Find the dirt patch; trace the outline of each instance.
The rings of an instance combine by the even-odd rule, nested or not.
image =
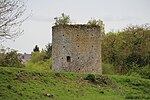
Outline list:
[[[26,83],[31,80],[35,79],[43,75],[39,73],[30,73],[23,70],[21,71],[20,72],[20,73],[16,75],[16,76],[15,80],[17,80],[21,82]]]

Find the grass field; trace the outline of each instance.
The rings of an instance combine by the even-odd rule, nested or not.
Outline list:
[[[96,77],[96,82],[85,80],[85,78],[88,74],[71,73],[63,72],[60,73],[49,70],[50,71],[42,70],[36,70],[24,68],[18,68],[0,67],[0,100],[27,100],[31,99],[44,100],[93,100],[112,100],[133,99],[150,99],[150,80],[135,77],[112,75],[105,75],[103,76],[99,75],[95,75]]]

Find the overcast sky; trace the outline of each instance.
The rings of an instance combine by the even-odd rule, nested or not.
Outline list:
[[[136,25],[134,24],[142,25],[140,24],[150,23],[150,0],[28,0],[27,4],[26,2],[27,8],[26,12],[27,14],[31,12],[32,12],[32,16],[27,20],[23,23],[22,27],[24,30],[24,34],[18,38],[14,41],[9,40],[9,41],[3,43],[4,46],[7,47],[18,50],[18,52],[23,53],[31,53],[35,45],[39,45],[40,49],[45,48],[45,45],[52,42],[52,32],[51,28],[54,24],[54,17],[58,17],[63,13],[70,16],[73,23],[83,24],[85,23],[92,18],[99,19],[103,20],[105,25],[105,32],[114,31],[120,30],[130,24]]]

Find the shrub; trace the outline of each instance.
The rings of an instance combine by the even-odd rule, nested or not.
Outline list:
[[[140,67],[140,69],[137,65],[135,68],[135,66],[131,69],[130,70],[127,75],[133,76],[140,77],[148,79],[150,79],[150,66],[148,65],[146,66]]]
[[[90,80],[88,81],[95,82],[96,80],[96,78],[94,74],[88,74],[86,78],[84,79],[86,80]]]
[[[102,73],[105,74],[112,75],[116,74],[115,68],[112,64],[104,63],[102,65],[102,71],[103,69]]]
[[[141,67],[138,71],[138,73],[142,76],[140,77],[145,78],[150,79],[150,66],[148,64],[147,66]]]
[[[53,24],[58,25],[67,25],[71,23],[70,16],[66,15],[63,13],[62,12],[61,17],[57,17],[53,19],[55,19],[55,23]]]
[[[52,65],[52,59],[51,58],[47,59],[45,59],[46,55],[46,51],[44,50],[40,51],[42,52],[33,52],[30,58],[30,60],[31,61],[27,62],[26,67],[29,68],[43,70],[47,70],[51,69]]]
[[[40,61],[43,61],[46,55],[46,51],[42,50],[41,52],[33,52],[30,58],[30,61],[28,62],[35,63],[36,63]]]
[[[11,51],[6,53],[0,53],[0,66],[5,67],[24,67],[24,66],[18,58],[18,55],[16,51],[14,50]]]

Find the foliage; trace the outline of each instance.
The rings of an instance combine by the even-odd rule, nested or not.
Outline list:
[[[87,25],[98,26],[100,27],[100,32],[102,35],[103,36],[105,34],[104,25],[103,21],[99,19],[100,20],[92,19],[88,21],[87,24]]]
[[[94,74],[88,74],[86,78],[84,79],[87,80],[92,81],[92,82],[96,81],[96,78]]]
[[[102,63],[102,72],[103,74],[112,75],[116,74],[116,70],[115,66],[111,65],[113,64],[108,64]]]
[[[117,75],[115,76],[110,76],[113,81],[117,82],[115,83],[119,83],[119,84],[122,89],[121,91],[120,89],[120,92],[125,93],[125,99],[150,99],[150,98],[149,94],[146,94],[150,92],[150,89],[146,87],[149,87],[150,83],[150,80],[146,79],[139,78],[135,77],[121,76],[117,76]]]
[[[139,71],[137,72],[142,76],[140,77],[145,78],[150,79],[150,66],[148,64],[147,66],[141,67]]]
[[[117,72],[121,74],[125,74],[126,73],[131,69],[132,69],[132,65],[135,64],[140,68],[140,67],[149,65],[150,52],[148,47],[150,47],[150,40],[149,42],[150,34],[150,28],[149,24],[145,24],[147,25],[135,26],[129,26],[122,31],[121,32],[113,33],[115,32],[110,32],[104,36],[103,35],[102,42],[102,59],[104,63],[109,63],[114,65],[112,66],[116,66],[118,70]]]
[[[4,53],[0,53],[0,66],[9,67],[24,67],[24,65],[20,62],[22,61],[18,59],[18,55],[16,51],[12,50],[12,51]]]
[[[20,27],[22,23],[23,23],[26,18],[22,18],[24,13],[26,9],[25,8],[25,3],[21,0],[0,0],[0,41],[2,41],[6,39],[10,39],[14,38],[22,33],[23,31]]]
[[[25,66],[27,66],[25,67],[31,69],[44,70],[51,70],[52,64],[52,59],[51,58],[49,59],[44,60],[46,61],[41,60],[35,63],[28,61],[30,62],[27,62]]]
[[[66,25],[71,23],[70,17],[69,16],[64,14],[63,12],[61,15],[61,17],[55,17],[54,20],[55,18],[55,23],[53,24],[58,25]]]
[[[113,75],[108,76],[111,81],[115,84],[116,84],[118,88],[113,87],[109,85],[105,84],[105,86],[102,86],[98,84],[94,84],[93,82],[85,81],[83,78],[88,75],[87,74],[71,73],[65,72],[61,73],[55,72],[48,70],[40,70],[42,69],[37,70],[21,68],[7,68],[1,67],[0,70],[0,96],[1,94],[0,99],[5,100],[9,100],[9,99],[13,100],[15,99],[19,100],[24,99],[29,100],[27,99],[38,100],[44,100],[48,99],[57,100],[69,100],[73,99],[82,100],[121,100],[129,98],[129,99],[133,98],[146,99],[150,99],[149,92],[150,94],[150,89],[147,87],[150,87],[150,80],[146,79],[136,78],[137,77],[117,76],[118,75],[112,76]],[[53,95],[54,96],[49,96],[49,95]],[[98,77],[99,75],[95,76]]]
[[[48,45],[46,45],[46,55],[45,59],[50,59],[52,56],[52,47],[51,43],[48,43]]]
[[[30,58],[29,62],[27,62],[26,67],[29,68],[31,67],[33,69],[41,69],[50,70],[52,65],[52,59],[51,58],[47,59],[46,60],[47,54],[45,50],[40,51],[42,52],[33,52]]]
[[[34,52],[39,52],[40,51],[38,46],[36,45],[33,49]]]
[[[42,52],[32,52],[32,56],[31,54],[30,61],[28,62],[37,63],[39,61],[43,61],[46,55],[46,54],[45,50],[40,51]]]
[[[138,66],[131,67],[133,68],[131,70],[130,68],[130,72],[129,70],[128,75],[133,76],[139,77],[143,78],[150,79],[150,66],[148,65],[146,66],[145,66],[138,68]]]

